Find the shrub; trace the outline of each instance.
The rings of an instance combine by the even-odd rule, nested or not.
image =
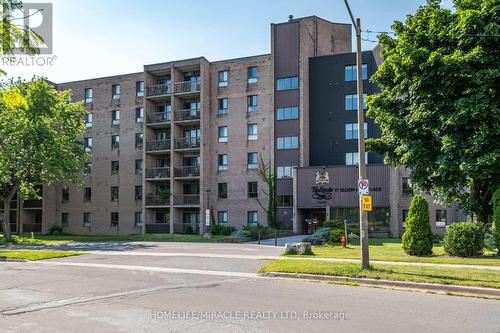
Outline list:
[[[324,222],[324,227],[327,227],[331,229],[342,228],[344,228],[344,225],[342,221],[336,220],[328,220]]]
[[[215,224],[210,227],[210,232],[214,235],[218,235],[229,236],[234,230],[235,232],[235,228],[231,226],[223,225],[219,224]]]
[[[342,236],[344,236],[344,229],[336,228],[335,229],[331,229],[329,235],[326,242],[332,245],[341,241]]]
[[[51,235],[58,235],[62,234],[63,230],[63,228],[61,226],[54,224],[52,225],[51,225],[48,231],[48,234]]]
[[[452,224],[447,227],[444,239],[444,251],[451,256],[468,257],[481,255],[483,251],[485,231],[484,224],[480,222],[463,222],[461,223],[456,223]]]
[[[429,210],[427,200],[421,195],[416,195],[413,199],[410,206],[408,216],[406,222],[406,230],[402,237],[402,244],[405,252],[410,255],[421,256],[430,255],[432,254],[433,240],[433,236],[429,218]]]
[[[493,224],[492,233],[494,241],[495,242],[498,253],[500,256],[500,186],[494,193],[492,198],[493,204]]]

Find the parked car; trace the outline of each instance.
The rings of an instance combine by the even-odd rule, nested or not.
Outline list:
[[[238,231],[234,231],[231,235],[224,238],[224,241],[227,242],[239,243],[251,241],[252,240],[250,232],[245,230],[236,230]]]
[[[328,237],[330,232],[330,228],[321,228],[319,229],[314,233],[303,238],[302,242],[309,242],[313,245],[323,245],[326,241]]]

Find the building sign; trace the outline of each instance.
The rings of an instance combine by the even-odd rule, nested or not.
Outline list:
[[[362,195],[361,198],[362,207],[363,211],[369,212],[372,211],[372,197],[369,195]]]

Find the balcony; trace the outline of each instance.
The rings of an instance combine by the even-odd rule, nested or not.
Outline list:
[[[192,178],[199,177],[200,175],[200,167],[198,166],[185,166],[181,168],[175,168],[174,171],[174,177],[179,178]]]
[[[156,140],[148,141],[146,145],[146,151],[149,152],[169,152],[170,150],[171,145],[170,143],[170,139],[166,139],[168,140]]]
[[[147,97],[157,97],[161,96],[170,95],[172,91],[171,88],[171,84],[161,84],[157,85],[147,86]]]
[[[183,195],[174,195],[174,202],[173,204],[177,206],[199,206],[200,202],[200,198],[199,194],[185,194]]]
[[[200,137],[193,137],[191,138],[187,138],[175,139],[175,149],[199,149],[200,147],[200,141],[201,143]]]
[[[176,110],[175,113],[175,121],[182,121],[199,120],[200,118],[200,109],[186,109],[182,110]]]
[[[146,179],[151,180],[159,180],[166,179],[170,178],[170,167],[158,167],[156,168],[150,168],[146,169]]]
[[[42,200],[36,199],[28,199],[23,202],[23,208],[26,209],[41,209],[42,207]]]
[[[162,207],[169,206],[170,204],[170,199],[169,195],[168,197],[156,195],[147,195],[146,198],[146,207]]]
[[[201,80],[197,79],[199,80],[191,81],[187,81],[179,82],[175,83],[175,86],[174,90],[175,94],[179,94],[194,93],[199,92],[201,87]]]
[[[172,119],[172,113],[170,112],[154,112],[147,115],[147,123],[148,125],[155,124],[163,124],[170,123]]]

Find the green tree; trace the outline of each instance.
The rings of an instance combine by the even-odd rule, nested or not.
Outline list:
[[[458,201],[465,211],[476,216],[479,221],[487,222],[492,211],[491,200],[493,192],[500,184],[500,111],[499,107],[500,57],[500,27],[499,23],[500,5],[498,0],[454,0],[454,10],[440,8],[440,0],[428,0],[426,5],[422,6],[404,22],[395,22],[392,27],[395,37],[384,34],[379,35],[384,61],[372,79],[381,89],[380,93],[368,97],[368,116],[381,126],[382,138],[367,140],[367,147],[384,155],[387,163],[410,168],[412,182],[420,188],[449,201]]]
[[[500,254],[500,187],[494,192],[493,197],[493,237],[499,256]]]
[[[70,99],[70,91],[58,91],[41,78],[28,82],[21,82],[13,83],[0,90],[0,202],[3,202],[3,212],[0,216],[5,238],[9,241],[11,236],[9,221],[10,213],[10,203],[17,191],[22,198],[36,197],[40,194],[35,191],[37,184],[44,184],[48,185],[63,180],[78,182],[81,171],[87,158],[84,152],[81,137],[85,130],[84,119],[86,112],[82,102],[72,103]]]
[[[273,227],[277,227],[276,215],[277,207],[276,186],[277,180],[277,176],[271,163],[266,163],[260,156],[259,165],[257,171],[257,175],[266,183],[268,187],[268,191],[261,190],[268,199],[267,208],[262,204],[258,197],[258,201],[261,206],[267,213],[267,218],[269,226]]]
[[[408,216],[406,220],[406,230],[402,237],[402,245],[405,252],[410,255],[422,256],[425,255],[431,255],[432,253],[433,242],[432,231],[429,218],[429,209],[427,201],[422,195],[416,195],[412,200],[409,210]]]

